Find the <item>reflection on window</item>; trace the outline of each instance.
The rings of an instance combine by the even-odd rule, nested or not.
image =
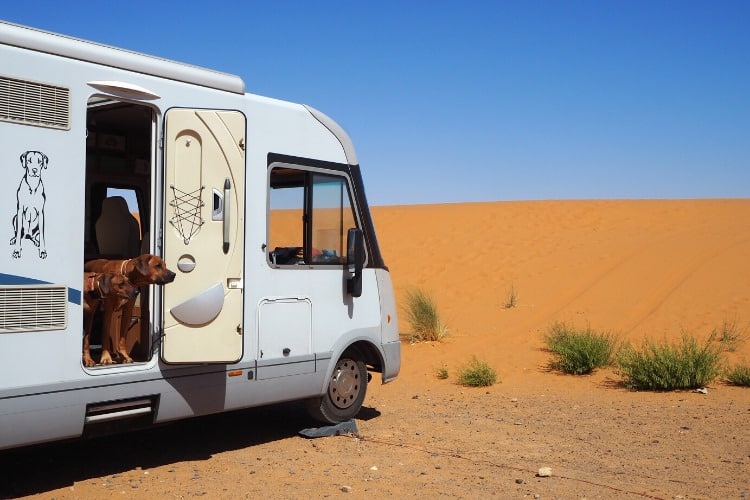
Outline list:
[[[346,261],[346,235],[349,228],[357,227],[351,200],[347,178],[342,176],[294,169],[287,167],[275,167],[271,169],[269,196],[270,211],[269,216],[269,259],[271,264],[280,265],[343,265]]]

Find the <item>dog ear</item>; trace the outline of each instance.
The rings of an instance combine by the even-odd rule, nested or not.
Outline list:
[[[151,254],[144,254],[136,258],[136,269],[142,276],[147,276],[151,275],[149,262],[152,256]]]
[[[99,282],[99,288],[102,295],[109,295],[111,288],[112,282],[111,284],[112,274],[110,273],[105,273],[100,276]]]
[[[22,168],[26,168],[28,153],[29,155],[29,151],[26,151],[20,155],[20,159],[22,166]]]
[[[47,169],[48,163],[48,158],[44,153],[40,153],[42,157],[43,161],[43,165],[42,167],[43,169]]]

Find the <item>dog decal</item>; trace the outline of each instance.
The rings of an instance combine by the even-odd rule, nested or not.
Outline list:
[[[19,156],[24,173],[17,191],[17,203],[16,212],[12,219],[13,236],[10,240],[10,244],[13,248],[12,256],[17,259],[21,257],[22,241],[27,238],[38,248],[39,258],[43,259],[47,257],[45,238],[45,216],[44,211],[46,199],[46,195],[42,178],[42,171],[48,168],[48,158],[44,153],[37,151],[27,151]]]

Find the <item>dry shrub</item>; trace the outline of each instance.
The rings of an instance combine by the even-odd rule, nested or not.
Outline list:
[[[406,317],[412,327],[412,333],[410,339],[413,342],[430,341],[439,341],[447,336],[447,328],[442,322],[439,315],[436,304],[432,297],[421,289],[407,291]]]

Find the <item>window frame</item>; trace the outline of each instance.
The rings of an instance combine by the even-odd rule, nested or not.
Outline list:
[[[313,231],[315,227],[313,194],[315,185],[314,178],[316,174],[341,179],[346,187],[348,204],[352,214],[352,218],[357,228],[362,228],[362,219],[355,197],[355,188],[346,166],[335,164],[328,166],[316,166],[295,162],[277,160],[268,162],[266,188],[267,193],[266,204],[266,240],[265,249],[267,265],[273,269],[337,269],[346,267],[346,255],[341,255],[341,262],[333,263],[313,262],[312,254]],[[270,247],[271,237],[271,190],[271,182],[273,170],[277,168],[289,169],[304,173],[303,188],[303,199],[301,207],[292,207],[302,209],[302,262],[286,264],[275,263],[272,254],[275,249]],[[368,258],[368,253],[365,249],[365,264]],[[344,228],[344,238],[348,228]]]

